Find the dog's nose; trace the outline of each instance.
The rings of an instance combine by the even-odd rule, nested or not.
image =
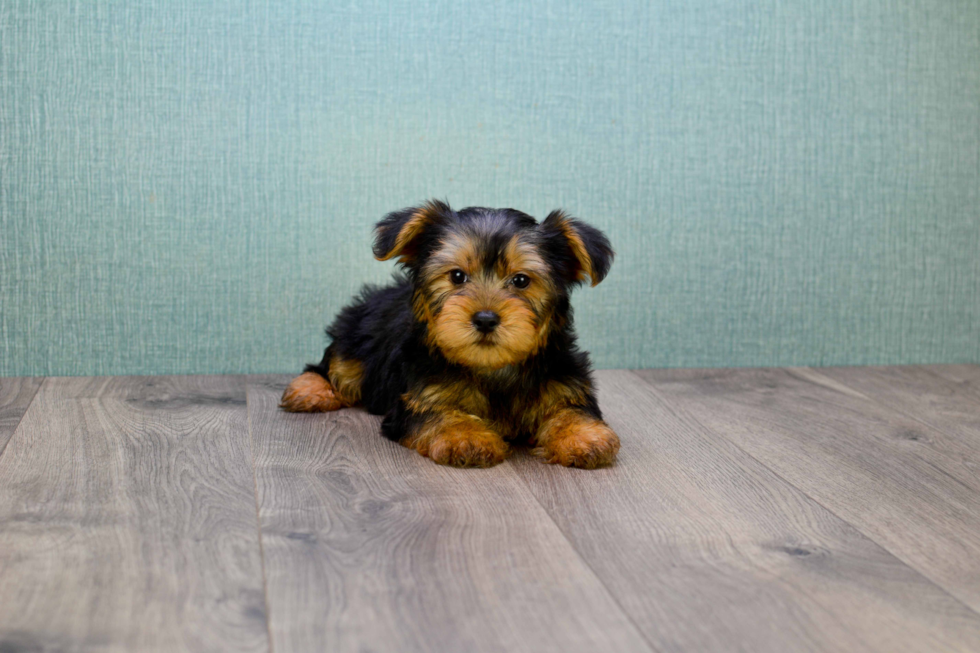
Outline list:
[[[491,333],[500,323],[500,316],[491,310],[480,311],[473,315],[472,322],[476,329],[482,333],[487,334]]]

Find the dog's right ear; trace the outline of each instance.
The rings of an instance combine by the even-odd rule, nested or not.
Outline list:
[[[447,221],[452,215],[452,209],[446,204],[437,200],[432,200],[420,206],[390,213],[376,225],[373,252],[376,259],[382,261],[397,257],[402,264],[410,264],[418,254],[421,236],[429,226]]]

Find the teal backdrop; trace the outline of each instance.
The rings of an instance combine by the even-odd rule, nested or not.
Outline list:
[[[512,206],[539,216],[559,206],[607,231],[619,254],[605,283],[576,292],[577,321],[584,341],[600,367],[819,365],[980,361],[980,4],[975,0],[666,0],[615,2],[364,2],[148,0],[143,2],[2,0],[0,15],[0,375],[285,372],[318,358],[324,345],[323,326],[363,282],[385,280],[392,266],[371,259],[371,225],[386,212],[434,197],[462,205]]]

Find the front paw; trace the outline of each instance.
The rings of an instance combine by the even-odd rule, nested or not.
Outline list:
[[[615,461],[620,445],[619,437],[605,422],[584,415],[573,413],[558,416],[545,425],[538,439],[538,446],[532,450],[533,454],[542,458],[544,462],[572,467],[591,469],[610,464]]]
[[[435,462],[440,464],[459,467],[490,467],[498,464],[506,458],[508,451],[508,446],[498,434],[482,428],[458,427],[442,431],[433,437],[426,451],[422,452]]]

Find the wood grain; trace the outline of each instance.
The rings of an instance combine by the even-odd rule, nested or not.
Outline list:
[[[276,407],[288,377],[251,377],[249,384],[249,404],[270,608],[270,629],[276,653],[328,650],[332,652],[372,650],[425,651],[648,651],[648,646],[594,574],[579,557],[507,463],[490,469],[455,469],[440,466],[380,436],[378,419],[354,408],[328,414],[286,414]]]
[[[980,493],[943,469],[943,458],[924,445],[940,437],[936,430],[884,408],[848,387],[808,370],[733,369],[729,370],[650,370],[639,373],[673,404],[690,412],[700,423],[734,443],[974,609],[980,611]]]
[[[933,365],[919,366],[924,370],[948,379],[957,383],[957,390],[961,395],[971,397],[980,403],[980,365],[970,364],[960,364],[958,365]]]
[[[959,480],[980,492],[980,401],[965,384],[955,381],[922,366],[890,366],[886,367],[860,367],[822,368],[811,373],[828,377],[859,392],[896,413],[920,422],[932,428],[927,435],[919,429],[910,429],[906,435],[915,450],[929,452],[928,460]]]
[[[41,377],[5,377],[0,379],[0,456],[2,456],[6,445],[18,425],[40,386],[42,381]]]
[[[0,651],[267,651],[268,647],[260,553],[247,432],[244,378],[238,377],[121,377],[96,379],[46,378],[0,462]]]
[[[726,440],[706,430],[684,410],[627,371],[602,371],[597,374],[600,401],[605,417],[621,437],[622,447],[616,467],[590,472],[541,465],[532,460],[519,461],[520,475],[655,647],[663,651],[916,651],[980,647],[980,618],[948,594]]]

